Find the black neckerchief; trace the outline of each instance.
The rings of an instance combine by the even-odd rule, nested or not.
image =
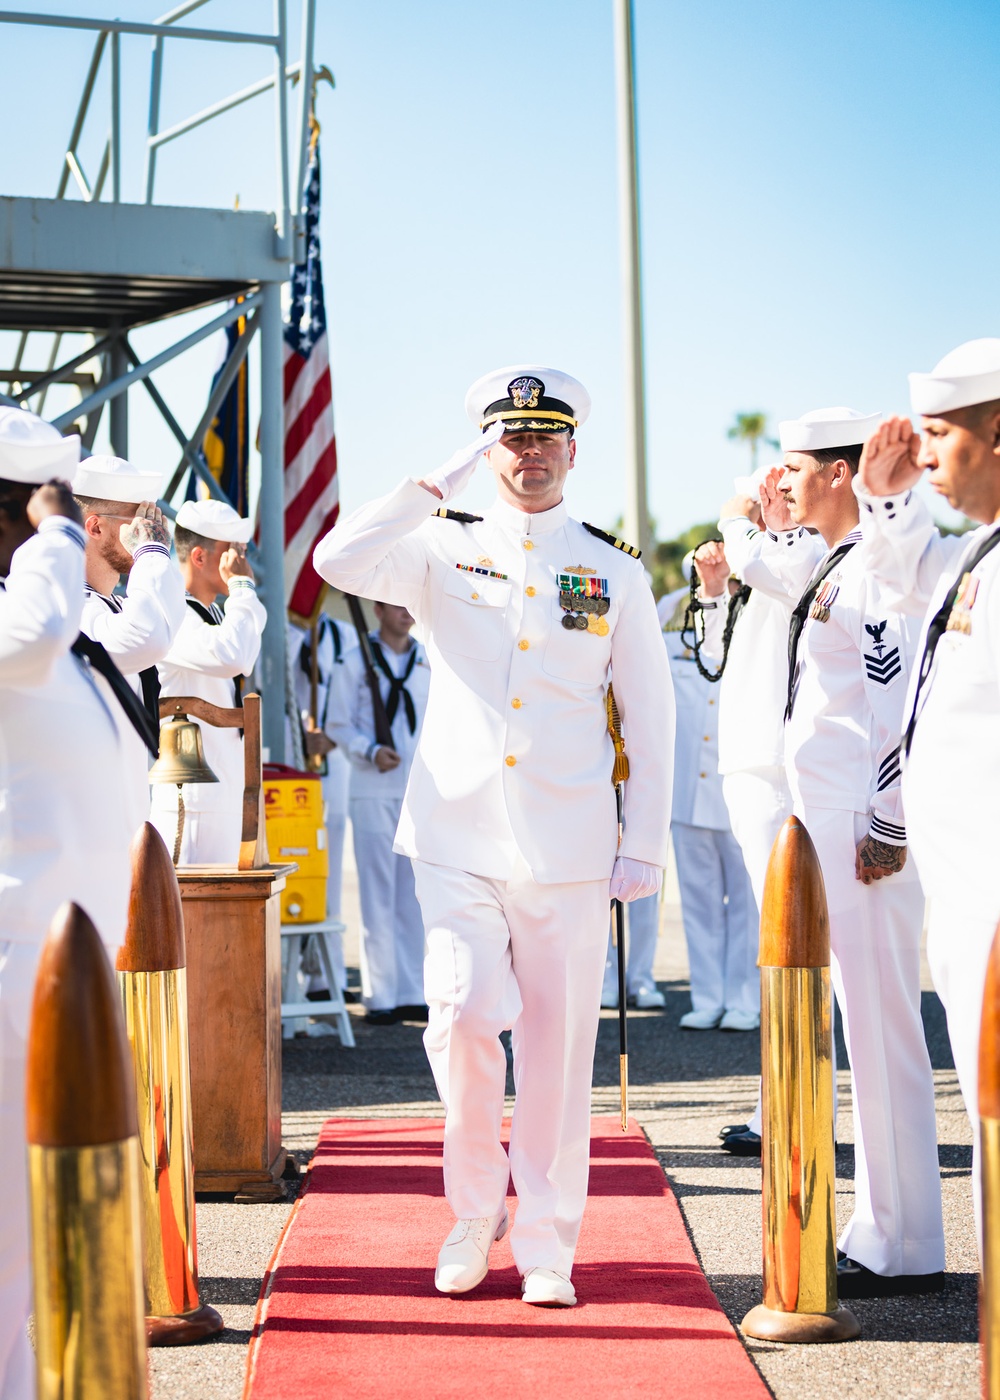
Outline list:
[[[222,609],[215,603],[208,607],[187,593],[184,598],[188,606],[209,626],[220,626],[225,618]],[[234,708],[242,708],[242,688],[243,680],[242,676],[236,675],[232,680],[234,691]]]
[[[1000,530],[994,530],[976,546],[971,555],[967,554],[962,558],[957,577],[927,629],[922,657],[920,663],[912,710],[905,732],[904,741],[904,754],[909,755],[917,720],[921,691],[930,674],[937,645],[947,628],[947,624],[963,580],[993,548],[1000,544]]]
[[[831,552],[815,572],[792,613],[790,621],[788,647],[789,666],[786,710],[784,717],[786,721],[791,717],[795,695],[795,682],[798,645],[808,614],[820,585],[847,553],[859,542],[858,537],[844,541]]]
[[[418,648],[416,643],[412,644],[409,660],[402,676],[397,677],[388,664],[378,641],[373,635],[370,639],[373,658],[377,666],[389,680],[390,686],[386,702],[386,715],[391,726],[397,712],[400,698],[403,702],[410,734],[415,734],[417,723],[416,712],[413,699],[405,684],[411,675],[416,664]]]
[[[95,672],[105,679],[133,727],[155,760],[159,754],[159,733],[158,724],[154,724],[144,703],[140,701],[126,679],[119,670],[103,645],[81,632],[70,649],[75,655],[88,661]]]
[[[142,694],[142,700],[158,733],[159,725],[159,707],[160,685],[157,666],[153,664],[138,673]],[[120,614],[124,608],[121,602],[115,595],[104,595],[90,585],[85,585],[85,591],[90,595],[99,598],[114,614]]]

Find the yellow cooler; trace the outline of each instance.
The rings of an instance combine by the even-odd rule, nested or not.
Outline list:
[[[263,768],[263,780],[267,841],[271,861],[275,863],[297,863],[298,870],[287,878],[286,886],[281,895],[281,921],[286,924],[323,922],[327,917],[327,884],[329,864],[323,795],[319,776],[282,765],[268,764]]]

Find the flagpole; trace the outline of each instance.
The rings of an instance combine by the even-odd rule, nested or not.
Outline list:
[[[649,551],[650,539],[647,492],[641,271],[634,65],[634,28],[632,0],[613,0],[615,37],[621,273],[623,301],[625,415],[626,431],[626,489],[623,530],[625,538],[636,543],[645,555]]]
[[[280,282],[263,283],[260,311],[261,397],[260,445],[261,480],[259,504],[260,550],[263,567],[260,591],[268,614],[260,653],[262,709],[262,741],[272,762],[285,762],[285,713],[287,632],[284,569],[284,491],[283,348]]]

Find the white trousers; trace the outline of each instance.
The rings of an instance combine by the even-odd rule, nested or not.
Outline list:
[[[855,1211],[838,1244],[850,1257],[881,1275],[936,1272],[944,1268],[944,1245],[933,1080],[920,1012],[920,941],[925,900],[912,861],[898,874],[866,886],[855,877],[855,848],[868,830],[868,815],[820,808],[796,809],[817,850],[825,883],[831,930],[831,975],[840,1008],[852,1074],[855,1147]]]
[[[661,891],[626,904],[626,949],[627,953],[626,974],[627,996],[634,996],[641,990],[655,990],[654,964],[659,932]],[[617,952],[612,940],[612,929],[609,930],[602,994],[602,1000],[607,999],[604,994],[618,991]]]
[[[0,942],[0,1174],[4,1183],[4,1205],[0,1217],[0,1400],[35,1400],[35,1360],[25,1329],[31,1306],[28,1217],[29,1213],[25,1131],[25,1076],[26,1046],[35,974],[41,947],[31,944]]]
[[[792,813],[792,798],[783,766],[729,773],[723,777],[722,787],[733,833],[742,851],[745,867],[752,886],[759,924],[759,911],[763,903],[763,892],[767,867],[774,841],[783,824]],[[748,1125],[751,1131],[762,1135],[761,1098],[758,1093],[758,1101]],[[755,970],[754,975],[757,980],[757,1003],[759,1008],[759,975]]]
[[[688,953],[693,1010],[720,1014],[733,1009],[752,1015],[759,1014],[759,978],[756,966],[757,946],[757,917],[751,887],[738,843],[730,832],[672,822],[671,832],[678,874],[683,922]]]
[[[519,1272],[538,1266],[570,1274],[587,1195],[593,1058],[598,1025],[609,906],[609,880],[538,885],[520,859],[509,881],[500,881],[414,861],[417,887],[427,934],[425,986],[430,1012],[424,1043],[446,1113],[444,1140],[444,1183],[447,1200],[458,1219],[492,1216],[502,1209],[510,1176],[518,1195],[518,1209],[510,1243]],[[512,1120],[509,1160],[500,1142],[507,1061],[499,1034],[511,1027],[516,1099]]]
[[[403,798],[383,798],[352,798],[349,805],[358,878],[361,915],[360,964],[363,1001],[369,1010],[391,1010],[399,1006],[423,1004],[424,929],[415,892],[411,859],[393,852],[392,847]]]
[[[972,1185],[976,1222],[981,1252],[982,1214],[980,1168],[980,1123],[978,1101],[979,1036],[986,971],[997,920],[938,900],[931,900],[929,914],[927,953],[934,984],[946,1011],[949,1037],[962,1096],[972,1125],[973,1141]]]

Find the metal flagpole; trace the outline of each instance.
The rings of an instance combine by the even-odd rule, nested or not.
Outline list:
[[[650,543],[646,477],[645,413],[639,212],[634,67],[633,0],[613,0],[615,37],[621,270],[623,299],[624,358],[627,485],[623,529],[624,536],[647,554]]]

